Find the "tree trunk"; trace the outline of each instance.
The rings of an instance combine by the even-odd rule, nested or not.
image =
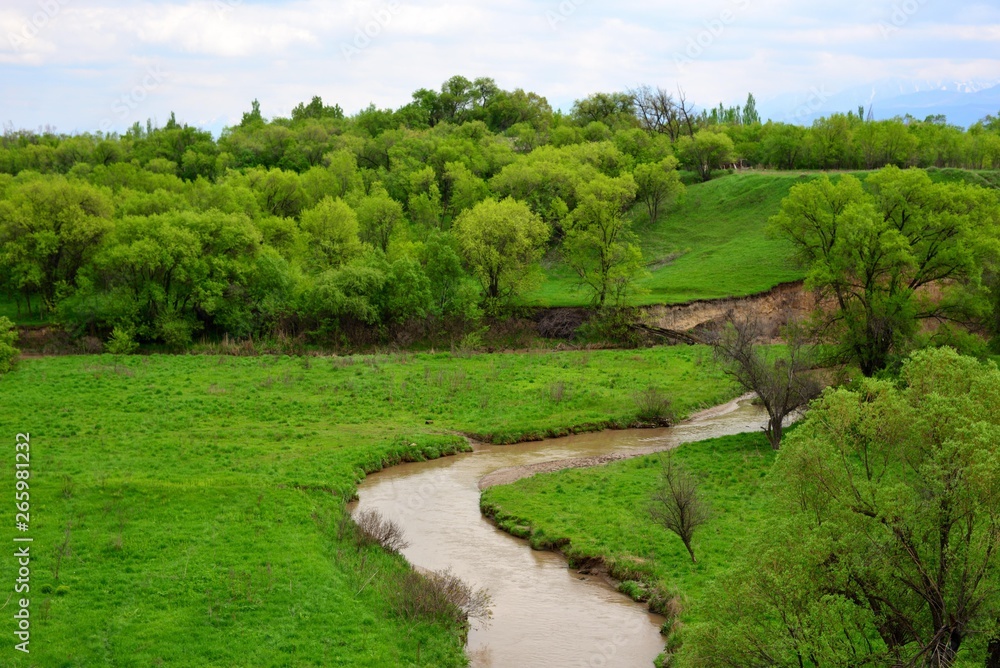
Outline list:
[[[684,540],[684,544],[688,551],[693,563],[697,563],[693,549],[691,543],[689,539]]]
[[[985,668],[1000,668],[1000,636],[991,640],[988,645],[987,651],[987,655],[985,664]]]
[[[779,451],[783,434],[783,416],[770,416],[765,433],[774,451]]]

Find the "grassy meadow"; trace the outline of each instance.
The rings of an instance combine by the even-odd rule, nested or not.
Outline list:
[[[696,476],[699,490],[711,508],[711,520],[697,530],[693,543],[697,562],[693,564],[680,538],[654,523],[649,515],[650,497],[661,481],[662,454],[646,456],[588,469],[566,470],[527,478],[510,485],[493,487],[484,492],[480,503],[487,514],[494,517],[502,528],[524,535],[538,548],[557,546],[575,563],[600,558],[628,590],[633,581],[661,587],[665,591],[681,595],[686,611],[699,600],[712,580],[726,569],[742,538],[751,536],[766,513],[767,499],[760,491],[761,484],[775,457],[763,433],[750,433],[685,444],[674,451],[675,459]]]
[[[20,431],[31,434],[32,637],[30,657],[1,654],[0,665],[35,666],[456,666],[465,664],[461,627],[439,619],[407,619],[398,612],[393,583],[407,568],[402,559],[374,547],[358,548],[342,531],[343,506],[364,474],[400,461],[433,457],[467,448],[462,432],[501,443],[634,421],[634,393],[655,384],[672,397],[681,414],[725,400],[737,392],[709,363],[710,353],[700,348],[676,347],[643,350],[477,355],[425,354],[343,357],[88,356],[27,359],[0,380],[0,431],[10,444],[6,476],[11,496],[9,539],[13,538],[14,438]],[[17,562],[0,558],[0,579],[13,583]]]

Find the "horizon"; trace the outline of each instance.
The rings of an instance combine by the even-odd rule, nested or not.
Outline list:
[[[623,2],[608,10],[588,0],[489,2],[460,8],[437,0],[348,0],[333,7],[315,0],[152,0],[134,5],[116,0],[14,0],[0,12],[0,61],[4,68],[0,122],[15,128],[52,128],[64,134],[123,131],[137,122],[162,125],[173,111],[180,122],[218,133],[236,123],[256,98],[266,118],[289,117],[292,107],[317,95],[352,114],[369,106],[398,109],[417,88],[436,88],[452,75],[492,77],[504,89],[523,88],[545,96],[553,108],[568,111],[573,101],[596,92],[620,91],[641,84],[683,89],[699,108],[743,103],[750,92],[756,96],[764,119],[809,121],[809,112],[856,110],[861,89],[892,80],[960,88],[963,83],[987,89],[1000,83],[1000,10],[981,2],[959,2],[940,8],[927,0],[849,1],[835,8],[797,7],[788,0],[720,0],[697,8],[677,3],[652,9],[640,2]]]

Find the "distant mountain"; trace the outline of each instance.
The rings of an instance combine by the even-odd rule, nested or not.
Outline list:
[[[820,87],[804,93],[783,95],[759,101],[758,105],[762,118],[807,125],[817,118],[837,112],[857,111],[863,104],[866,114],[870,108],[874,119],[884,119],[909,114],[920,119],[930,115],[944,114],[950,123],[966,127],[987,115],[1000,113],[1000,79],[989,81],[961,81],[888,79],[833,93]]]

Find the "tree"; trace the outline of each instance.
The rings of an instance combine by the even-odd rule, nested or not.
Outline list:
[[[102,240],[114,226],[111,219],[113,206],[107,193],[89,184],[68,180],[61,176],[37,178],[12,187],[0,204],[0,283],[10,291],[24,298],[28,312],[32,312],[31,299],[37,295],[48,308],[54,307],[58,291],[74,287],[80,270],[92,257]]]
[[[359,239],[359,227],[357,215],[343,200],[326,197],[315,207],[303,213],[301,225],[303,231],[309,235],[306,241],[307,252],[314,266],[322,268],[340,265],[359,255],[362,249]]]
[[[799,126],[787,124],[769,122],[764,128],[764,135],[760,146],[762,160],[767,164],[779,169],[791,170],[795,168],[799,161],[804,150],[804,139],[807,131]]]
[[[522,202],[508,198],[501,201],[487,199],[460,214],[454,223],[454,234],[463,257],[480,283],[487,309],[494,312],[531,285],[537,275],[537,263],[541,256],[542,247],[550,233],[548,226]]]
[[[750,125],[759,124],[761,120],[757,109],[755,97],[752,93],[749,93],[746,103],[743,108],[741,122],[744,125]]]
[[[383,189],[379,189],[361,200],[357,206],[357,218],[360,228],[362,240],[371,244],[385,252],[388,248],[389,242],[393,232],[404,220],[403,206],[393,199]]]
[[[563,245],[563,255],[571,268],[577,273],[581,284],[591,291],[591,303],[599,309],[609,303],[613,306],[622,306],[635,280],[643,271],[640,247],[625,214],[636,194],[637,186],[631,175],[613,179],[601,175],[580,188],[579,204],[572,215]]]
[[[803,343],[802,331],[794,324],[786,329],[786,346],[784,354],[764,351],[757,343],[764,336],[761,321],[753,317],[739,317],[729,312],[724,331],[713,344],[714,356],[726,373],[737,381],[745,390],[756,393],[768,414],[768,422],[764,431],[773,449],[778,450],[781,444],[785,419],[796,410],[805,405],[819,394],[819,385],[805,374],[811,367],[811,357]]]
[[[735,148],[733,141],[724,133],[707,130],[699,130],[695,135],[682,137],[678,140],[677,147],[682,163],[698,173],[704,182],[710,180],[713,171],[732,161]]]
[[[771,227],[791,240],[807,268],[807,286],[817,291],[822,300],[832,300],[834,308],[819,312],[820,332],[834,344],[841,362],[856,362],[867,377],[889,365],[894,356],[904,355],[922,319],[960,320],[983,316],[989,304],[980,285],[983,263],[997,251],[998,204],[996,195],[980,187],[963,184],[934,184],[924,171],[888,167],[866,178],[867,192],[858,179],[846,174],[835,183],[827,177],[794,186],[781,205],[781,212],[771,219]]]
[[[16,360],[20,352],[15,346],[18,337],[18,333],[13,324],[7,317],[0,316],[0,375],[4,374],[12,370]]]
[[[635,126],[638,122],[636,117],[633,96],[627,93],[595,93],[582,100],[578,100],[574,102],[571,112],[573,120],[582,127],[594,122],[600,122],[612,129]]]
[[[680,135],[682,130],[683,115],[680,106],[674,99],[672,94],[661,88],[654,89],[647,85],[643,85],[627,91],[631,98],[636,115],[643,129],[651,133],[664,133],[668,135],[671,141],[676,141]]]
[[[677,199],[684,192],[684,186],[677,171],[678,161],[672,157],[668,157],[656,163],[644,163],[636,165],[632,175],[637,185],[637,197],[646,207],[650,224],[654,224],[658,220],[661,206]]]
[[[710,519],[710,510],[699,494],[695,478],[675,461],[672,452],[667,454],[663,461],[661,483],[657,490],[653,493],[650,514],[653,520],[668,530],[680,537],[691,558],[692,562],[697,563],[692,543],[695,530]]]
[[[918,140],[899,119],[893,120],[867,122],[859,126],[854,135],[859,155],[866,169],[880,168],[890,164],[902,167],[908,166],[916,153]]]
[[[699,615],[705,620],[688,637],[682,666],[903,666],[948,668],[962,652],[965,665],[981,665],[987,654],[987,639],[996,637],[1000,607],[1000,460],[995,449],[1000,433],[1000,370],[943,348],[917,352],[903,365],[900,381],[865,379],[854,388],[826,392],[788,441],[771,474],[776,502],[774,518],[759,530],[757,541],[740,549],[747,556],[723,582]]]

